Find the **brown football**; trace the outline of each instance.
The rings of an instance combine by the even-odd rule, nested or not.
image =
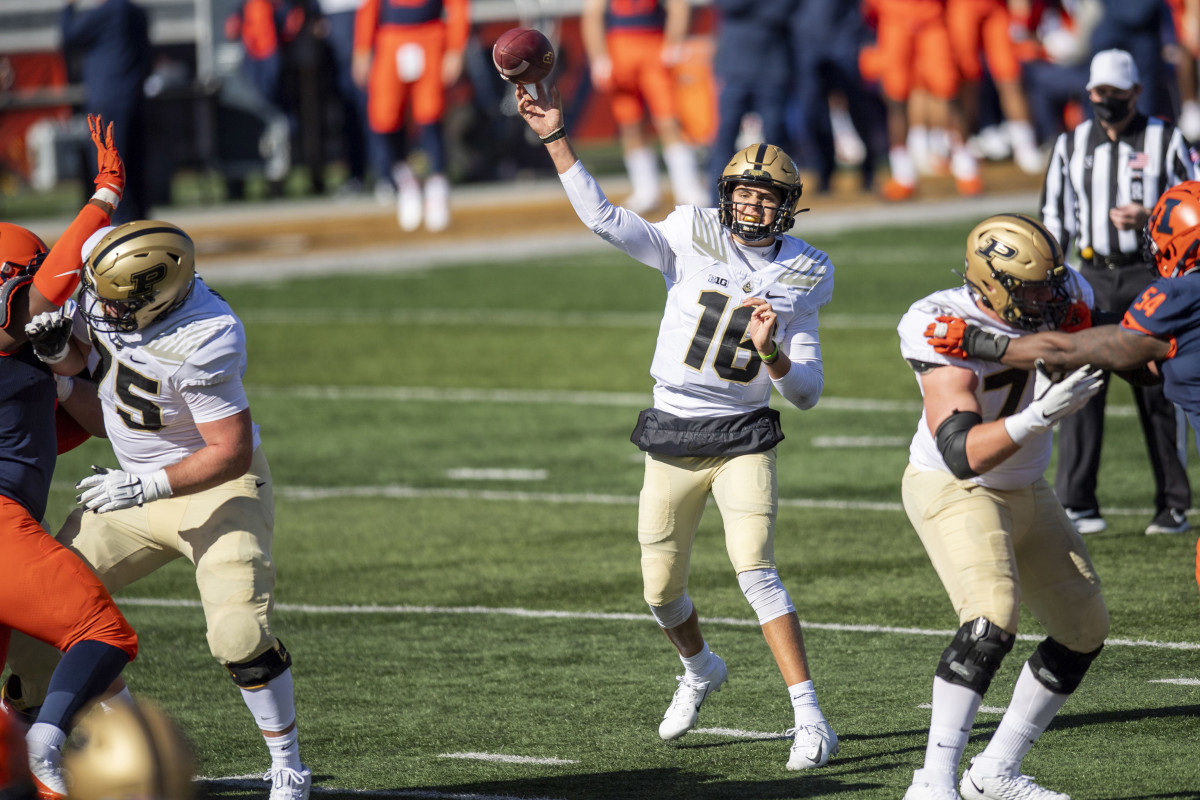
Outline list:
[[[493,49],[493,60],[496,68],[504,79],[515,84],[533,84],[545,79],[553,69],[556,56],[552,45],[545,35],[538,30],[525,28],[514,28],[507,31],[496,40]]]

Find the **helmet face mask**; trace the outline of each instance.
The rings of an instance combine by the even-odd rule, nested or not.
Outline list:
[[[1059,327],[1070,304],[1067,286],[1068,271],[1057,242],[1039,222],[1027,216],[1016,214],[1002,214],[987,218],[973,229],[968,237],[963,277],[974,295],[1008,324],[1027,331]]]
[[[103,331],[130,332],[144,328],[181,305],[187,298],[194,283],[194,246],[190,238],[176,226],[164,222],[144,220],[127,223],[111,230],[98,242],[85,262],[81,280],[85,302],[81,304],[85,316],[93,327]]]
[[[758,242],[786,232],[793,226],[797,203],[802,193],[802,183],[793,160],[780,148],[774,145],[762,143],[748,146],[733,156],[718,181],[718,212],[720,224],[732,234],[748,242]],[[764,223],[762,216],[755,220],[739,219],[735,206],[740,204],[733,199],[738,186],[769,187],[776,195],[778,206],[770,223]],[[759,202],[759,206],[765,210],[768,204]]]
[[[0,223],[0,283],[23,274],[33,275],[48,254],[48,248],[40,238],[23,227],[8,223]]]
[[[1149,216],[1144,233],[1145,242],[1160,275],[1167,278],[1177,277],[1188,273],[1200,266],[1200,181],[1188,181],[1172,187],[1160,196]]]

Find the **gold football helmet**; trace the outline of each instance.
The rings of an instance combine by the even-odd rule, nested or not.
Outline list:
[[[1067,285],[1068,273],[1059,244],[1040,222],[1022,214],[1000,214],[989,217],[977,225],[967,237],[964,279],[976,297],[1009,324],[1027,331],[1059,327],[1069,305]]]
[[[81,304],[90,323],[99,330],[129,332],[143,328],[181,305],[187,298],[194,284],[195,272],[194,243],[180,228],[163,221],[143,220],[123,224],[109,231],[95,246],[85,262],[82,277],[85,301]]]
[[[802,183],[797,169],[791,157],[778,146],[764,143],[750,145],[734,155],[718,180],[719,218],[721,225],[735,235],[747,241],[758,241],[790,230],[795,221],[796,205],[802,193]],[[732,195],[735,186],[749,184],[771,187],[781,194],[781,203],[770,226],[736,220]]]
[[[116,701],[105,708],[97,703],[81,717],[64,747],[62,764],[69,800],[192,800],[194,763],[191,748],[176,726],[165,713],[149,702],[140,699],[133,705]]]

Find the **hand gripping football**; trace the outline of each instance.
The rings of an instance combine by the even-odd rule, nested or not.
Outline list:
[[[495,66],[503,78],[511,83],[524,85],[536,83],[546,78],[553,69],[556,57],[553,47],[547,37],[538,30],[525,28],[513,28],[502,34],[496,41],[493,48],[493,59]]]

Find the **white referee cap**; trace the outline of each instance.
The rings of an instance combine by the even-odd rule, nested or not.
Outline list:
[[[1099,86],[1110,86],[1120,90],[1127,90],[1140,83],[1137,67],[1129,52],[1118,49],[1100,51],[1091,60],[1089,80],[1085,88],[1089,91]]]

